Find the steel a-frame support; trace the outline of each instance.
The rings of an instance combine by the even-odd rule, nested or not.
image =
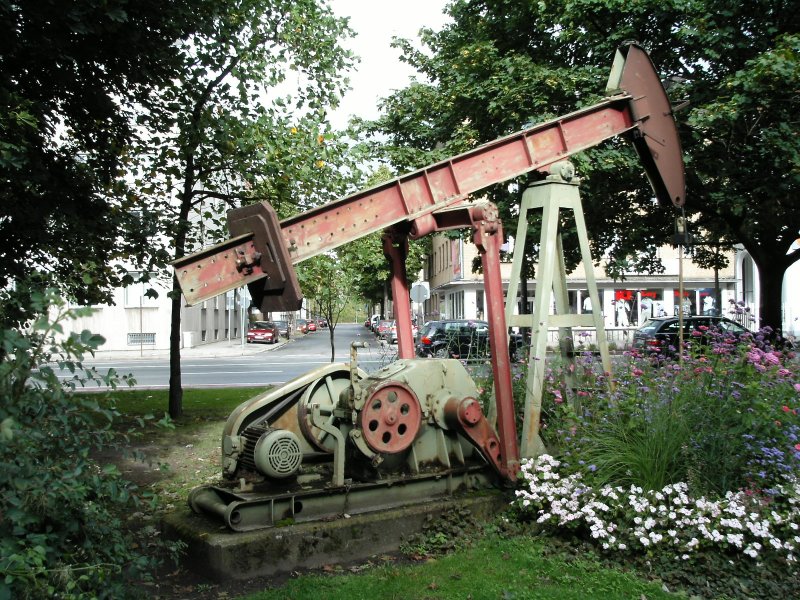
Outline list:
[[[611,372],[611,365],[598,290],[594,274],[587,233],[577,181],[573,181],[574,170],[569,162],[555,165],[547,179],[528,188],[522,196],[511,274],[506,300],[506,320],[509,326],[530,327],[532,333],[527,376],[523,427],[520,450],[521,457],[536,457],[546,450],[539,434],[542,400],[545,376],[548,327],[559,327],[559,344],[563,360],[574,365],[574,351],[572,343],[572,327],[594,327],[604,372]],[[593,310],[590,314],[570,313],[562,240],[559,224],[561,210],[571,210],[574,216],[588,291]],[[542,220],[533,314],[514,314],[528,228],[528,211],[542,209]],[[555,314],[550,314],[551,302],[554,298]]]

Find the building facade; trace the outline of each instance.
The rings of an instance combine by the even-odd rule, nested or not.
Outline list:
[[[760,300],[757,270],[750,256],[744,251],[730,251],[729,266],[716,272],[698,267],[688,256],[683,259],[683,302],[679,290],[679,255],[677,249],[667,245],[658,249],[658,256],[664,268],[663,273],[655,275],[628,273],[624,281],[615,281],[605,272],[602,265],[594,268],[605,326],[612,341],[629,339],[629,332],[650,317],[677,314],[683,305],[684,314],[718,314],[735,318],[751,328],[757,328],[759,321],[758,308]],[[423,303],[415,305],[418,317],[424,320],[445,319],[482,319],[486,317],[482,275],[471,271],[477,260],[477,249],[469,242],[438,234],[433,237],[432,249],[420,278],[430,286],[430,298]],[[584,266],[580,266],[566,277],[571,312],[580,314],[594,309],[588,296]],[[800,312],[792,301],[796,296],[789,291],[800,283],[787,272],[784,299],[784,331],[797,335]],[[527,282],[528,298],[528,312],[532,311],[536,285],[533,279]],[[511,262],[502,264],[503,281],[506,288],[511,271]],[[518,296],[515,312],[522,312],[521,300]],[[719,299],[714,291],[719,287]]]

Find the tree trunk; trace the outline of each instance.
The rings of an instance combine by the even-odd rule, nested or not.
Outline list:
[[[180,357],[181,315],[181,292],[177,281],[177,277],[173,276],[173,289],[171,301],[170,349],[169,403],[168,407],[170,417],[174,419],[183,415],[182,405],[183,395]]]
[[[782,301],[782,288],[785,271],[792,262],[777,260],[773,259],[762,264],[757,263],[760,287],[760,299],[759,312],[760,320],[759,327],[770,327],[777,332],[781,332],[783,320]]]
[[[182,296],[176,276],[173,276],[173,286],[171,308],[170,343],[170,353],[169,401],[168,405],[170,417],[174,419],[183,415],[183,396],[180,357]],[[175,247],[175,259],[181,258],[185,255],[187,234],[189,226],[189,214],[191,206],[191,192],[193,185],[194,159],[190,153],[187,163],[178,221],[174,239]]]

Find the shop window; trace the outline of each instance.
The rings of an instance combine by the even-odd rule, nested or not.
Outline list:
[[[673,292],[673,315],[678,316],[682,305],[684,316],[696,315],[697,313],[694,301],[694,290],[683,290],[683,302],[680,301],[681,296],[679,290],[675,289]]]
[[[614,325],[617,327],[630,327],[632,315],[635,323],[635,319],[638,314],[638,298],[635,290],[620,289],[614,291],[614,298],[612,302],[614,314]]]
[[[644,289],[639,292],[640,299],[639,310],[639,325],[643,324],[648,319],[654,317],[667,316],[667,310],[664,301],[663,289]]]

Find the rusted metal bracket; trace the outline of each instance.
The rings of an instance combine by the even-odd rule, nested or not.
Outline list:
[[[284,241],[277,215],[269,204],[260,203],[233,210],[228,213],[229,229],[233,235],[252,233],[254,246],[260,256],[259,267],[266,276],[262,281],[248,282],[249,291],[254,303],[264,309],[287,312],[298,310],[302,303],[302,296],[288,249]]]
[[[252,233],[247,233],[173,262],[174,271],[187,302],[192,305],[211,298],[236,287],[263,279],[267,274],[261,267],[262,254],[257,247]]]
[[[475,398],[466,398],[462,399],[452,398],[444,405],[444,417],[449,426],[463,433],[478,450],[501,477],[508,479],[511,474],[507,468],[507,462],[503,456],[501,443],[482,411],[480,404]]]
[[[384,254],[389,261],[391,269],[391,284],[398,339],[398,359],[414,358],[414,341],[412,335],[411,310],[409,289],[405,264],[408,252],[408,224],[399,224],[385,230],[382,240]]]
[[[508,331],[505,315],[504,294],[499,253],[503,240],[503,231],[497,208],[493,203],[472,207],[470,212],[474,230],[473,241],[479,251],[484,277],[484,286],[489,327],[489,337],[497,419],[497,428],[501,445],[502,469],[506,477],[512,481],[516,478],[519,468],[519,454],[514,413],[514,405],[508,337]]]

